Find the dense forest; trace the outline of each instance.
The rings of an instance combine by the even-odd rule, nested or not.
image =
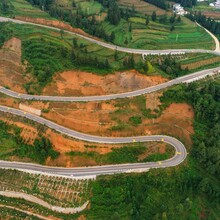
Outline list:
[[[169,1],[163,0],[143,0],[158,7],[162,9],[166,10],[170,8],[171,8],[171,2],[173,2],[180,3],[181,5],[181,6],[190,8],[195,5],[196,5],[197,1],[198,0],[173,0],[175,1],[167,0]]]
[[[174,2],[179,3],[182,5],[180,6],[191,8],[191,7],[196,5],[197,4],[197,0],[174,0]]]
[[[165,10],[169,8],[169,4],[164,0],[143,0],[158,7]]]
[[[110,68],[109,60],[100,60],[96,57],[88,54],[85,45],[81,44],[81,45],[73,38],[72,49],[70,49],[61,45],[41,39],[40,40],[36,39],[37,40],[30,40],[23,42],[23,59],[29,61],[28,67],[26,71],[31,72],[36,76],[39,83],[43,86],[51,80],[54,73],[60,71],[67,69],[73,69],[77,67],[85,67],[87,66],[101,69],[105,69],[107,72]]]
[[[195,111],[195,126],[194,124],[195,133],[193,136],[193,146],[186,162],[177,168],[171,168],[160,170],[152,170],[147,173],[139,175],[123,175],[108,177],[100,177],[93,187],[93,196],[91,200],[91,210],[87,214],[90,219],[151,219],[176,220],[177,218],[181,220],[190,219],[219,219],[220,188],[220,156],[219,152],[220,148],[220,83],[213,82],[206,85],[194,84],[187,86],[178,86],[167,91],[161,99],[163,103],[182,102],[187,102],[192,105]]]
[[[220,24],[219,22],[214,20],[215,19],[208,18],[200,12],[197,12],[193,13],[186,15],[190,20],[195,21],[197,22],[210,31],[214,34],[219,35],[220,33]]]

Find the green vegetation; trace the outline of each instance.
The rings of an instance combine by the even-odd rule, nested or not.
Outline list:
[[[117,123],[117,124],[109,128],[113,131],[125,131],[125,130],[129,131],[133,131],[135,126],[142,124],[142,120],[146,119],[147,118],[156,118],[160,116],[163,111],[169,105],[166,103],[161,103],[161,104],[158,108],[153,111],[150,109],[146,109],[146,97],[144,96],[136,96],[138,97],[134,97],[131,99],[127,98],[123,99],[118,99],[116,104],[114,105],[117,109],[113,112],[111,114],[111,119]]]
[[[138,125],[142,123],[142,120],[140,116],[133,116],[129,118],[129,121],[134,125]]]
[[[177,218],[181,220],[190,219],[201,219],[201,215],[206,219],[220,219],[220,209],[219,205],[220,199],[219,195],[220,191],[219,166],[219,140],[220,100],[220,83],[218,82],[191,84],[188,87],[184,86],[177,86],[167,91],[162,98],[162,101],[168,104],[174,102],[188,102],[194,107],[195,113],[195,133],[193,136],[193,146],[186,163],[176,168],[171,168],[160,170],[151,170],[147,173],[138,175],[124,175],[101,177],[93,184],[93,196],[91,199],[91,210],[87,212],[88,219],[104,219],[112,217],[112,219],[167,219],[172,220]],[[159,160],[158,156],[152,156]]]
[[[139,162],[138,157],[146,151],[146,147],[145,147],[141,145],[135,145],[137,146],[133,146],[118,148],[112,148],[112,152],[105,154],[103,154],[103,155],[96,152],[72,152],[67,153],[70,157],[79,156],[95,160],[97,163],[102,164],[118,164]]]
[[[54,151],[51,144],[49,140],[43,137],[40,139],[36,139],[34,142],[33,146],[24,143],[24,142],[20,136],[21,131],[18,127],[10,125],[8,125],[4,122],[0,120],[0,144],[1,150],[0,155],[0,159],[10,159],[11,156],[17,156],[21,158],[28,158],[32,160],[33,161],[40,163],[44,163],[48,157],[51,157],[51,159],[56,159],[59,154],[58,152]]]
[[[91,55],[87,55],[87,52],[82,52],[79,54],[77,54],[78,50],[75,48],[69,49],[58,44],[44,40],[38,39],[30,40],[23,43],[24,52],[23,55],[23,59],[28,61],[29,66],[27,70],[28,72],[32,72],[37,78],[39,82],[42,86],[46,85],[50,80],[51,82],[52,77],[55,72],[63,71],[69,69],[74,69],[78,67],[90,68],[96,68],[100,70],[110,71],[110,65],[108,60],[104,61],[100,61],[97,57],[92,57]],[[84,44],[81,49],[85,48]]]
[[[193,7],[192,11],[200,11],[202,12],[207,11],[214,12],[213,15],[217,21],[218,19],[219,21],[219,18],[215,16],[215,12],[219,12],[220,10],[218,8],[210,6],[209,5],[211,2],[211,1],[203,1],[205,2],[197,2],[197,5],[194,7]],[[215,1],[215,0],[212,0],[212,2],[216,2]]]
[[[13,154],[17,155],[22,158],[28,157],[37,162],[43,164],[49,156],[52,159],[56,159],[59,155],[59,153],[53,150],[53,147],[50,141],[47,139],[43,137],[40,139],[36,139],[34,142],[33,146],[31,146],[21,143],[22,145],[13,152]]]
[[[4,23],[0,23],[0,48],[1,48],[5,41],[9,40],[13,35],[13,32],[11,30],[7,29],[6,25]]]
[[[145,157],[144,162],[153,162],[162,161],[170,158],[168,153],[160,154],[161,153],[156,153],[151,155],[149,155],[146,159]]]
[[[0,207],[0,218],[3,219],[26,219],[31,218],[32,220],[36,220],[41,219],[37,217],[32,215],[29,215],[23,212],[18,211],[12,208],[4,207]]]
[[[24,0],[3,0],[0,4],[0,15],[2,15],[10,17],[19,17],[17,16],[25,17],[42,18],[51,20],[55,20],[49,14],[38,8],[34,7],[26,1]]]
[[[187,102],[193,106],[196,112],[194,125],[195,129],[195,133],[193,136],[193,147],[192,151],[193,155],[200,165],[205,169],[219,181],[219,176],[220,172],[219,165],[219,154],[217,153],[219,150],[219,144],[218,146],[220,136],[219,134],[220,130],[219,126],[220,118],[220,84],[217,82],[210,82],[204,85],[191,84],[187,87],[182,86],[177,89],[173,90],[172,89],[167,91],[162,99],[164,102],[169,103],[174,101],[181,102]]]
[[[0,197],[0,205],[7,205],[13,207],[19,208],[23,210],[29,210],[33,212],[44,216],[48,216],[48,218],[51,218],[51,216],[54,216],[61,219],[68,220],[70,219],[73,220],[78,218],[80,214],[76,213],[77,214],[66,214],[55,212],[49,209],[43,207],[35,203],[30,202],[23,199],[17,199],[1,196]],[[15,217],[11,219],[19,219]],[[12,213],[9,210],[10,214]],[[4,217],[3,219],[5,219]]]
[[[159,160],[171,158],[173,155],[173,149],[167,145],[166,149],[166,153],[165,154],[155,153],[150,153],[145,157],[147,158],[139,159],[139,158],[151,149],[149,148],[154,148],[155,151],[155,146],[153,147],[152,146],[148,147],[138,143],[139,144],[134,144],[131,146],[127,146],[119,148],[115,148],[113,147],[111,152],[104,154],[100,154],[96,152],[92,151],[86,152],[78,152],[72,151],[66,154],[69,155],[73,161],[75,156],[94,160],[96,163],[104,165],[105,164],[116,164],[131,163],[149,161],[152,159],[153,162],[157,157]]]
[[[219,22],[214,19],[208,18],[200,12],[193,12],[195,13],[191,13],[186,16],[191,20],[195,22],[197,22],[214,34],[218,36],[220,35],[220,26]]]
[[[77,180],[77,179],[59,176],[51,176],[40,174],[32,174],[24,172],[13,170],[8,170],[0,169],[0,191],[9,190],[7,191],[23,192],[30,195],[33,195],[47,202],[52,205],[62,207],[72,207],[70,208],[78,207],[82,205],[89,199],[91,190],[91,185],[92,179],[82,179]]]
[[[49,82],[50,82],[54,73],[72,69],[79,69],[97,73],[103,75],[118,70],[124,69],[123,63],[124,57],[130,57],[123,53],[117,52],[117,60],[115,60],[115,52],[102,47],[85,40],[66,34],[61,35],[58,31],[49,30],[49,29],[25,25],[18,25],[8,23],[0,24],[0,45],[13,36],[20,38],[22,41],[22,55],[23,61],[28,61],[28,65],[25,74],[30,73],[34,76],[34,79],[24,86],[28,93],[40,93],[43,87]]]
[[[200,172],[201,171],[190,162],[190,168],[182,166],[179,169],[171,168],[164,170],[152,170],[147,173],[139,175],[125,175],[105,177],[100,177],[93,185],[93,196],[91,200],[91,209],[88,213],[88,219],[106,219],[112,217],[112,219],[125,219],[167,219],[174,220],[178,217],[179,220],[192,219],[200,219],[201,214],[207,216],[207,219],[217,219],[220,217],[218,204],[219,200],[217,191],[213,191],[212,196],[203,189],[205,178]],[[216,187],[216,185],[208,181],[210,188]]]
[[[201,48],[208,49],[213,48],[214,44],[212,39],[206,31],[199,27],[198,27],[192,22],[185,18],[181,19],[164,11],[164,15],[156,15],[155,19],[151,20],[143,13],[138,12],[134,6],[131,8],[124,5],[121,7],[116,1],[110,1],[111,3],[104,1],[90,1],[92,2],[74,0],[73,2],[60,0],[56,1],[37,1],[27,0],[26,2],[23,0],[9,0],[11,5],[13,5],[13,11],[10,16],[16,16],[23,15],[29,17],[36,17],[50,19],[55,18],[60,19],[72,25],[72,26],[81,28],[90,34],[104,39],[118,45],[144,49],[193,48]],[[45,11],[39,12],[43,7]],[[148,18],[149,22],[145,23]],[[200,41],[197,40],[199,37]],[[31,3],[30,5],[27,1]]]

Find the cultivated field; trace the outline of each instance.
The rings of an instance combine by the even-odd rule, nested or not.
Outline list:
[[[23,192],[27,194],[33,195],[47,202],[52,205],[66,208],[69,207],[73,208],[74,207],[78,207],[82,205],[89,200],[92,180],[90,179],[79,179],[69,178],[57,176],[38,174],[31,174],[19,171],[9,170],[0,169],[0,191],[4,191]]]
[[[47,13],[43,11],[36,7],[34,7],[26,1],[24,0],[8,0],[10,7],[10,12],[9,16],[21,16],[28,17],[39,18],[43,18],[53,20],[53,18]],[[1,15],[1,11],[0,13]],[[4,15],[5,17],[5,14]]]
[[[170,31],[171,25],[169,22],[163,24],[151,21],[148,26],[145,25],[146,15],[147,14],[151,15],[152,11],[157,11],[158,16],[168,14],[168,20],[171,14],[164,11],[143,1],[134,2],[133,0],[120,0],[119,4],[125,8],[130,7],[134,4],[137,14],[133,17],[128,22],[122,19],[119,25],[115,26],[104,20],[104,16],[105,12],[103,12],[101,4],[95,1],[82,1],[76,0],[76,7],[72,7],[72,2],[67,0],[57,0],[55,4],[63,10],[71,10],[74,14],[77,8],[87,13],[88,18],[94,15],[98,17],[98,20],[102,19],[101,25],[109,36],[114,30],[116,37],[114,43],[119,45],[143,49],[169,49],[176,48],[180,49],[185,48],[199,48],[210,49],[214,48],[214,44],[213,40],[203,29],[198,27],[192,22],[185,18],[182,18],[182,22],[173,24],[175,27],[175,31]],[[23,17],[22,20],[26,17],[38,18],[53,19],[48,14],[42,11],[42,16],[40,10],[32,6],[24,0],[11,0],[14,5],[13,10],[14,16]],[[132,26],[132,32],[129,32],[130,23]],[[43,23],[47,23],[46,19]]]

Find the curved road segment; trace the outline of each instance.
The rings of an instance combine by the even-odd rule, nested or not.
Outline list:
[[[58,175],[73,176],[88,176],[119,173],[123,172],[142,171],[152,168],[162,168],[175,166],[183,162],[187,155],[184,145],[178,139],[168,136],[160,135],[129,137],[120,137],[116,138],[112,137],[102,137],[85,134],[69,129],[38,116],[16,109],[3,106],[0,106],[0,111],[24,117],[31,120],[46,126],[68,136],[85,141],[91,142],[115,144],[124,143],[131,143],[135,141],[139,142],[156,141],[163,141],[171,145],[175,148],[176,152],[174,156],[168,160],[156,162],[139,163],[115,165],[72,168],[66,168],[50,167],[27,163],[0,161],[0,168],[6,168],[33,171],[50,173]],[[29,95],[25,94],[19,94],[6,88],[0,87],[0,92],[12,97],[22,99],[31,100],[54,101],[98,101],[129,97],[136,96],[160,90],[171,86],[177,84],[194,81],[219,72],[220,71],[220,67],[201,71],[181,77],[172,80],[162,84],[139,90],[125,93],[100,96],[74,97],[46,96]],[[106,48],[123,52],[146,55],[155,54],[159,55],[168,54],[195,53],[212,53],[220,56],[219,47],[216,47],[215,51],[199,49],[184,49],[162,50],[145,50],[126,48],[121,47],[110,44],[91,38],[75,33],[68,31],[64,31],[67,33],[78,36]],[[0,22],[12,22],[20,24],[28,24],[60,31],[60,29],[53,27],[2,17],[0,17]]]
[[[85,101],[83,102],[92,101],[102,101],[111,100],[119,98],[124,98],[133,97],[145,94],[150,93],[163,89],[170,87],[170,86],[182,83],[190,82],[198,80],[202,78],[216,74],[220,71],[220,67],[216,67],[216,68],[205,70],[200,71],[171,80],[167,82],[143,89],[124,93],[107,95],[97,96],[91,96],[75,97],[53,96],[43,96],[35,95],[21,94],[5,88],[4,87],[0,87],[0,92],[11,97],[20,99],[31,100],[49,101],[70,102]]]
[[[130,137],[120,137],[116,138],[112,137],[103,137],[91,135],[86,134],[71,130],[41,117],[16,109],[3,106],[0,106],[0,111],[11,114],[24,117],[31,120],[46,126],[56,131],[68,136],[85,141],[98,143],[119,144],[124,143],[141,142],[158,141],[162,141],[173,146],[176,152],[174,156],[167,160],[157,162],[137,163],[133,163],[117,165],[95,166],[90,167],[72,168],[67,168],[51,167],[43,166],[35,164],[15,162],[4,161],[0,161],[0,168],[6,168],[23,170],[51,173],[56,175],[75,176],[88,176],[119,173],[126,172],[139,171],[143,171],[147,170],[151,168],[164,168],[169,167],[176,166],[185,160],[187,153],[184,145],[180,141],[175,138],[169,136],[161,135],[144,136]]]
[[[220,51],[215,50],[215,51],[210,50],[198,49],[176,49],[156,50],[146,50],[138,49],[126,48],[107,43],[102,41],[98,40],[79,34],[69,31],[64,30],[64,32],[69,34],[77,36],[84,39],[101,46],[109,49],[116,50],[121,52],[137,54],[148,55],[157,55],[174,54],[193,53],[210,53],[218,55],[220,55]],[[38,23],[27,22],[19,20],[4,17],[0,17],[0,22],[11,22],[19,24],[24,24],[33,25],[45,28],[54,29],[52,30],[60,31],[60,28],[57,28],[45,25],[37,24]]]

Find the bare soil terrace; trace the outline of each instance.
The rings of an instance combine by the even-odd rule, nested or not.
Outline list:
[[[24,76],[23,74],[25,70],[25,66],[23,64],[22,66],[21,57],[21,40],[16,38],[12,38],[3,45],[2,49],[0,49],[0,86],[6,86],[13,89],[14,91],[19,92],[25,92],[24,87],[23,89],[23,84],[28,81],[29,76]]]
[[[69,71],[58,73],[54,76],[53,81],[43,90],[43,94],[48,95],[61,95],[66,96],[73,95],[77,96],[84,95],[100,95],[118,93],[126,92],[144,88],[148,87],[165,82],[168,80],[160,76],[146,76],[141,74],[134,70],[130,71],[120,72],[105,76],[100,76],[88,72],[76,71]]]

